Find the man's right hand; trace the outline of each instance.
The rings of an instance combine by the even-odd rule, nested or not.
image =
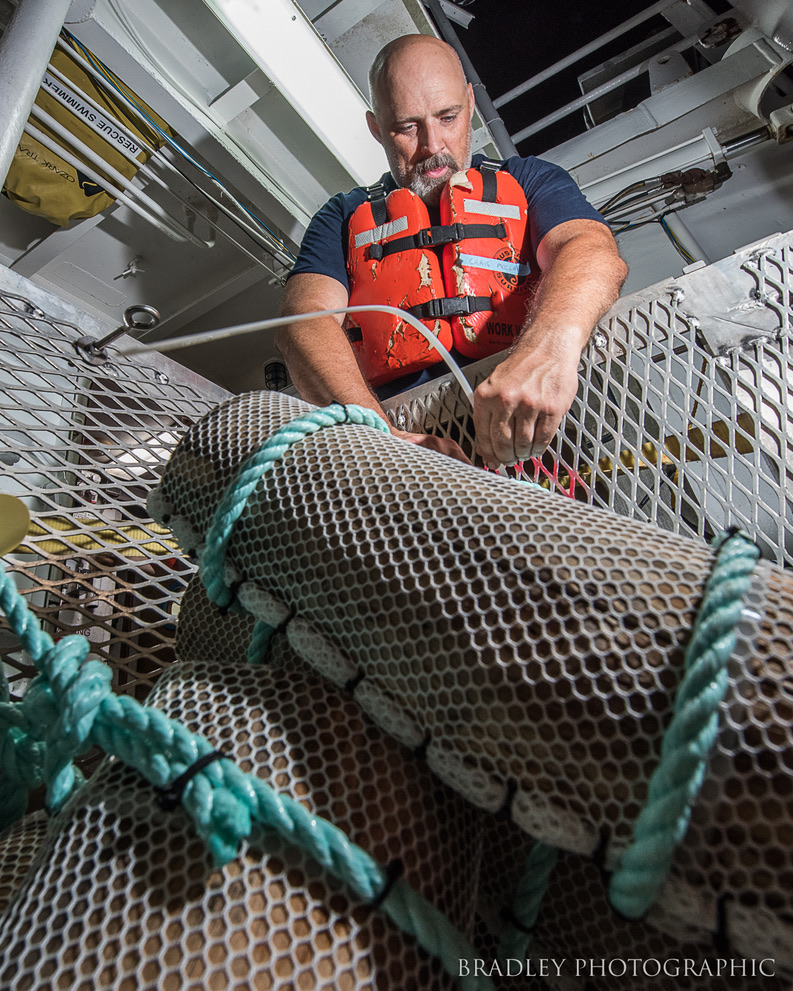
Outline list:
[[[391,432],[394,436],[445,455],[467,464],[473,464],[456,442],[450,439],[432,435],[403,431],[392,428]]]
[[[302,398],[318,406],[325,406],[335,402],[356,404],[373,410],[385,418],[378,400],[364,380],[351,346],[341,325],[342,316],[327,316],[306,321],[298,321],[276,332],[275,342],[286,362],[293,382]],[[284,315],[296,315],[328,309],[339,309],[349,304],[345,287],[328,276],[304,273],[292,276],[287,284],[283,307]],[[450,439],[392,429],[392,435],[466,463],[471,463],[457,443]]]

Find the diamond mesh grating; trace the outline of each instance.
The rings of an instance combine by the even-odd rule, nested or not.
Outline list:
[[[75,324],[47,316],[35,303],[4,290],[0,297],[0,427],[4,440],[1,490],[23,498],[34,520],[24,541],[7,559],[8,569],[49,633],[57,638],[72,632],[87,635],[94,653],[113,667],[115,691],[143,698],[159,672],[174,659],[175,605],[193,569],[165,529],[154,523],[145,511],[145,500],[184,428],[204,414],[226,393],[168,361],[145,362],[115,359],[104,365],[91,366],[80,357],[73,344],[85,334]],[[14,700],[21,696],[34,673],[5,625],[0,632],[0,655]]]
[[[734,299],[719,296],[713,288],[713,267],[623,299],[600,325],[581,361],[579,392],[547,454],[522,466],[524,476],[560,493],[675,532],[706,539],[734,524],[747,531],[769,559],[789,566],[793,561],[793,391],[793,356],[790,343],[793,248],[788,235],[771,239],[772,247],[744,251],[718,265],[720,278],[735,286]],[[446,378],[386,402],[390,419],[404,429],[436,433],[458,440],[469,455],[474,451],[473,419],[456,383]],[[466,369],[474,385],[485,379],[498,359],[493,357]]]

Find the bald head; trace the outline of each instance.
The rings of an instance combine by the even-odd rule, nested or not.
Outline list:
[[[458,55],[450,45],[432,35],[412,34],[393,39],[381,49],[375,57],[369,71],[368,79],[371,104],[376,117],[383,98],[392,89],[395,81],[402,79],[418,64],[426,66],[427,61],[431,62],[436,71],[448,73],[450,77],[456,77],[462,87],[466,85],[465,75]]]
[[[474,104],[472,88],[467,83],[459,58],[451,47],[434,36],[415,34],[393,39],[376,56],[369,72],[370,95],[373,111],[366,114],[371,133],[383,145],[394,177],[401,186],[411,188],[429,205],[435,205],[439,200],[442,187],[454,171],[469,168]]]

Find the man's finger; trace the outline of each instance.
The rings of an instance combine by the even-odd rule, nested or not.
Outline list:
[[[500,465],[493,450],[490,438],[490,429],[492,416],[489,408],[475,397],[474,418],[474,426],[478,453],[485,465],[489,467],[496,467]]]
[[[433,450],[469,465],[473,464],[456,442],[450,439],[426,434],[414,433],[392,429],[392,434],[411,443]]]
[[[536,443],[536,434],[539,422],[535,419],[532,410],[521,415],[517,413],[514,422],[514,447],[516,460],[524,460],[532,456]]]
[[[491,422],[490,436],[492,448],[496,457],[501,464],[509,465],[514,463],[517,459],[515,448],[515,441],[516,421],[511,412],[494,418]]]
[[[547,414],[543,414],[538,417],[534,424],[533,439],[530,452],[528,457],[540,457],[544,452],[553,439],[558,429],[561,419],[553,415]]]

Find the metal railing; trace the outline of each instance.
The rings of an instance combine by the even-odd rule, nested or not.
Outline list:
[[[660,0],[647,8],[516,86],[493,101],[494,108],[499,109],[579,62],[657,15],[662,15],[679,4],[682,0]],[[695,34],[676,42],[655,55],[626,70],[615,77],[511,135],[511,139],[515,144],[543,130],[589,104],[640,76],[647,71],[652,60],[663,54],[682,51],[692,46],[698,39]]]

